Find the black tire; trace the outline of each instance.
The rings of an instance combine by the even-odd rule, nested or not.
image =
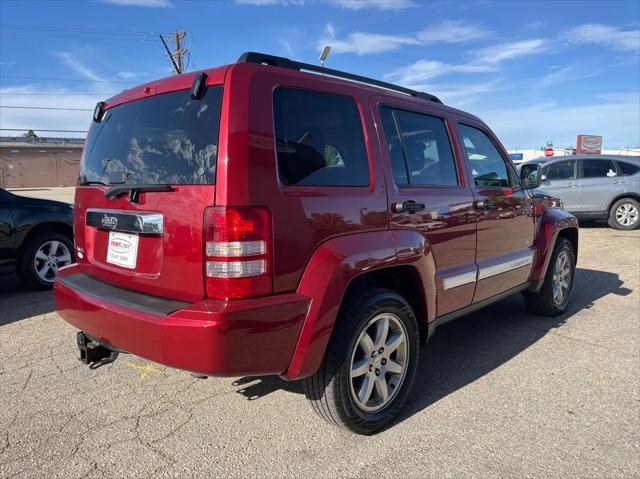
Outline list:
[[[69,252],[71,259],[69,264],[75,262],[73,243],[70,238],[60,233],[51,231],[42,231],[29,238],[23,248],[17,265],[16,272],[19,279],[29,288],[42,290],[51,289],[53,286],[53,280],[49,281],[44,280],[37,274],[35,257],[37,253],[44,244],[51,241],[57,241],[65,246]]]
[[[540,315],[554,317],[564,313],[568,306],[574,282],[576,258],[572,243],[565,238],[560,237],[556,242],[541,289],[536,293],[528,291],[524,293],[525,302],[528,309],[532,312]],[[554,298],[553,282],[558,258],[563,252],[567,255],[570,270],[569,285],[567,292],[560,304]]]
[[[322,363],[315,374],[303,380],[303,384],[306,396],[315,412],[323,419],[334,425],[359,434],[372,434],[386,427],[395,420],[407,398],[414,379],[419,357],[419,333],[414,312],[404,298],[390,290],[375,288],[353,299],[342,308],[338,317]],[[356,343],[367,325],[384,312],[396,317],[391,319],[397,327],[401,325],[406,333],[406,342],[404,366],[405,370],[403,378],[389,396],[389,402],[378,410],[369,413],[358,406],[352,392],[353,387],[350,372],[352,356],[360,349]],[[374,379],[373,374],[379,375],[376,368],[373,372],[363,373]],[[392,388],[393,379],[389,379],[388,386]],[[389,363],[395,361],[398,355],[392,360],[390,354]],[[382,371],[382,376],[386,378],[387,373]]]
[[[636,200],[632,198],[622,198],[613,204],[609,212],[608,223],[610,227],[621,230],[634,230],[640,227],[640,203]],[[616,212],[623,204],[635,211],[635,219],[629,224],[623,224],[619,222],[623,219],[617,217]]]

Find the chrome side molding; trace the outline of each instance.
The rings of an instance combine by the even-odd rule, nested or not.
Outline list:
[[[163,215],[160,213],[149,213],[127,212],[115,210],[88,209],[86,213],[86,224],[93,227],[106,230],[130,233],[163,235]]]
[[[444,290],[447,290],[461,286],[471,283],[476,282],[476,278],[477,272],[473,271],[453,276],[443,279],[443,286]]]
[[[503,273],[510,271],[532,264],[533,260],[533,253],[528,253],[530,254],[501,263],[474,271],[448,277],[443,279],[443,289],[448,290],[478,281]]]
[[[478,280],[481,280],[487,278],[506,272],[517,269],[521,267],[527,266],[533,262],[533,254],[528,254],[528,255],[511,260],[488,267],[480,269],[478,272]]]

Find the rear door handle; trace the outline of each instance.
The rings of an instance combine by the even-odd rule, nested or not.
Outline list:
[[[566,186],[572,188],[573,188],[577,187],[577,183],[567,183]]]
[[[396,213],[406,213],[404,212],[412,213],[423,210],[427,207],[424,203],[418,203],[412,200],[402,202],[397,202],[392,205],[392,210]]]

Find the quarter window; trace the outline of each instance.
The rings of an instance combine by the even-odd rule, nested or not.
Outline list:
[[[617,162],[619,168],[623,175],[633,175],[639,172],[640,170],[640,166],[631,163],[620,161]]]
[[[353,98],[338,95],[287,88],[277,88],[274,93],[274,116],[278,169],[281,182],[288,185],[339,186],[365,186],[369,184],[369,167],[360,114]]]
[[[583,178],[598,178],[613,177],[617,176],[615,164],[611,160],[595,159],[582,160],[583,168]]]
[[[395,183],[399,186],[413,185],[418,186],[457,186],[459,181],[451,146],[444,121],[440,118],[418,113],[382,107],[381,114],[384,129]]]
[[[478,129],[461,123],[459,126],[463,141],[472,170],[472,176],[477,187],[484,188],[508,188],[512,186],[512,182],[507,169],[505,161],[489,137],[482,131]]]

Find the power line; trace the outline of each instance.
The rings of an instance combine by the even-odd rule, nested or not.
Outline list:
[[[0,26],[1,28],[24,29],[30,30],[31,29],[42,30],[75,31],[79,31],[93,33],[106,33],[111,34],[134,35],[150,35],[154,36],[162,33],[169,34],[169,32],[156,32],[123,30],[103,29],[83,27],[58,26],[46,25],[28,25],[4,24]]]
[[[136,82],[117,80],[95,80],[72,78],[67,78],[45,77],[31,76],[9,75],[0,75],[0,78],[25,79],[36,80],[59,81],[73,81],[78,82],[101,83],[111,83],[132,84],[136,84]]]
[[[35,25],[13,25],[5,24],[0,27],[1,30],[0,35],[9,36],[50,37],[75,38],[91,39],[137,41],[155,41],[156,32],[149,32],[118,30],[89,28],[83,27],[66,27]]]
[[[116,92],[106,93],[62,93],[52,92],[44,93],[40,92],[36,93],[21,93],[9,92],[11,93],[0,92],[0,97],[3,96],[60,96],[58,95],[67,96],[97,96],[106,97],[113,96],[119,93]]]
[[[51,129],[43,129],[27,128],[23,129],[13,128],[0,128],[0,131],[25,131],[25,132],[29,130],[43,132],[54,132],[77,133],[87,133],[87,130],[67,130],[61,129],[63,130]]]
[[[110,40],[133,42],[131,41],[150,42],[155,41],[154,39],[137,37],[115,37],[77,34],[51,33],[32,33],[10,32],[0,32],[0,36],[21,37],[26,37],[33,38],[33,37],[50,38],[85,39]]]
[[[26,106],[14,106],[0,105],[0,108],[15,109],[25,109],[48,110],[53,110],[76,111],[93,111],[93,109],[72,108],[58,107],[48,107]]]

